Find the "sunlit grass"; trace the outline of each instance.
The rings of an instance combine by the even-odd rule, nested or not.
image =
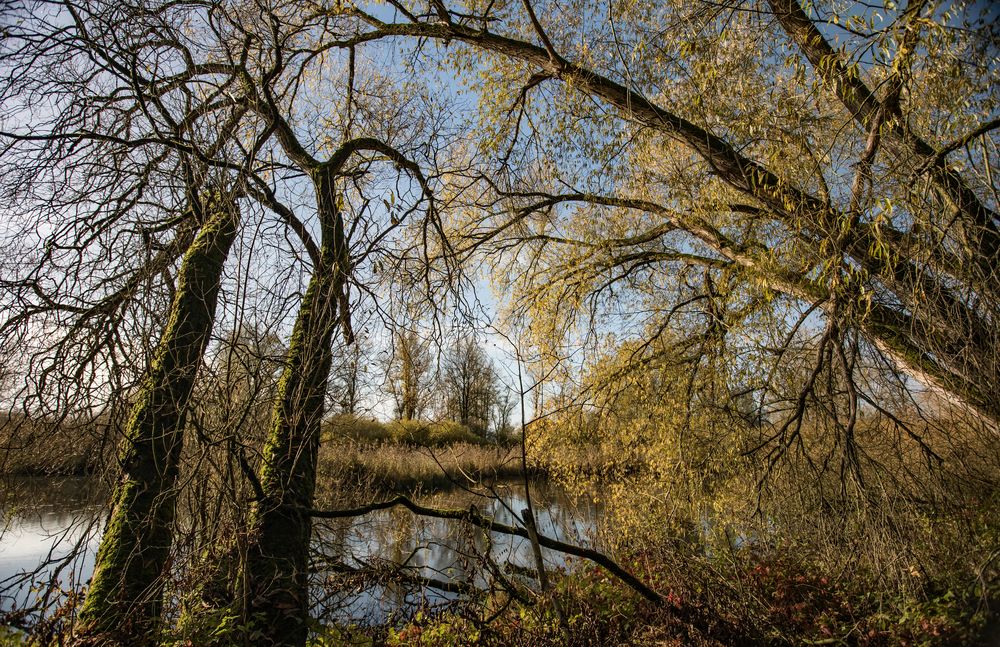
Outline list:
[[[521,473],[520,457],[516,450],[508,446],[461,442],[435,447],[425,447],[388,440],[370,441],[339,438],[326,441],[320,446],[319,475],[320,483],[329,484],[335,489],[391,491],[435,490],[468,485],[482,481],[502,480],[515,477]]]

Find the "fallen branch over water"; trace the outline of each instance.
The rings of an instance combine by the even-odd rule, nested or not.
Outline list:
[[[500,523],[489,517],[483,516],[474,505],[467,509],[445,509],[422,506],[402,494],[391,499],[351,509],[337,510],[312,510],[308,513],[315,518],[349,518],[361,516],[376,511],[402,506],[408,509],[415,514],[428,517],[463,521],[493,532],[529,538],[527,529]],[[598,551],[565,543],[538,533],[537,537],[540,545],[559,552],[583,558],[598,564],[649,601],[659,606],[666,604],[664,598],[622,567],[609,557]]]
[[[414,585],[432,588],[445,592],[466,595],[470,595],[476,592],[476,588],[471,584],[464,582],[450,581],[432,578],[409,572],[405,568],[366,564],[360,568],[351,566],[339,560],[326,559],[321,562],[322,570],[347,575],[372,578],[377,581],[385,581],[389,580]]]

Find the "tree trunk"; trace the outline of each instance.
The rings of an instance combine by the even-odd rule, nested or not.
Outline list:
[[[251,625],[264,634],[256,644],[271,645],[305,645],[308,633],[308,575],[311,520],[308,511],[313,505],[317,456],[325,393],[332,362],[331,344],[338,319],[338,302],[342,295],[347,268],[347,254],[343,225],[333,188],[333,172],[323,167],[313,173],[322,229],[320,261],[314,270],[295,323],[259,475],[264,497],[254,505],[251,520],[251,544],[248,552],[245,579],[249,586],[247,602]]]
[[[183,258],[168,319],[128,421],[120,454],[123,473],[113,493],[112,513],[99,547],[94,573],[80,617],[77,644],[144,644],[156,642],[164,578],[171,546],[176,494],[174,488],[182,445],[185,413],[212,326],[224,263],[238,230],[239,210],[230,202],[217,202],[215,197],[205,201],[206,214],[200,231]]]

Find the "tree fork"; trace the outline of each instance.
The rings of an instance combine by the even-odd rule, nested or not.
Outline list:
[[[120,452],[121,476],[112,495],[112,511],[98,550],[94,573],[87,593],[75,641],[77,645],[142,644],[154,642],[158,630],[164,574],[171,547],[176,495],[174,488],[178,472],[186,410],[212,327],[224,264],[239,229],[239,210],[227,195],[215,194],[204,197],[200,210],[204,212],[201,229],[183,257],[167,322],[128,419]]]

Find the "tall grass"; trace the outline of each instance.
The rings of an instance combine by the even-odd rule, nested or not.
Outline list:
[[[114,444],[109,441],[108,426],[105,422],[91,420],[79,421],[70,420],[54,421],[43,419],[32,419],[14,414],[0,414],[0,474],[12,476],[81,475],[97,471],[109,453],[110,446]]]
[[[322,443],[320,448],[319,467],[319,490],[335,493],[341,498],[345,493],[356,492],[361,496],[371,492],[410,491],[419,490],[424,492],[442,490],[484,482],[508,480],[521,474],[519,454],[511,447],[462,442],[434,447],[425,447],[388,440],[367,441],[339,438]]]
[[[491,442],[474,434],[466,427],[452,421],[427,421],[405,420],[385,423],[341,414],[324,421],[319,461],[319,482],[321,492],[328,489],[342,499],[352,491],[362,496],[374,492],[403,491],[437,491],[487,481],[510,479],[521,474],[520,454],[511,444]]]

